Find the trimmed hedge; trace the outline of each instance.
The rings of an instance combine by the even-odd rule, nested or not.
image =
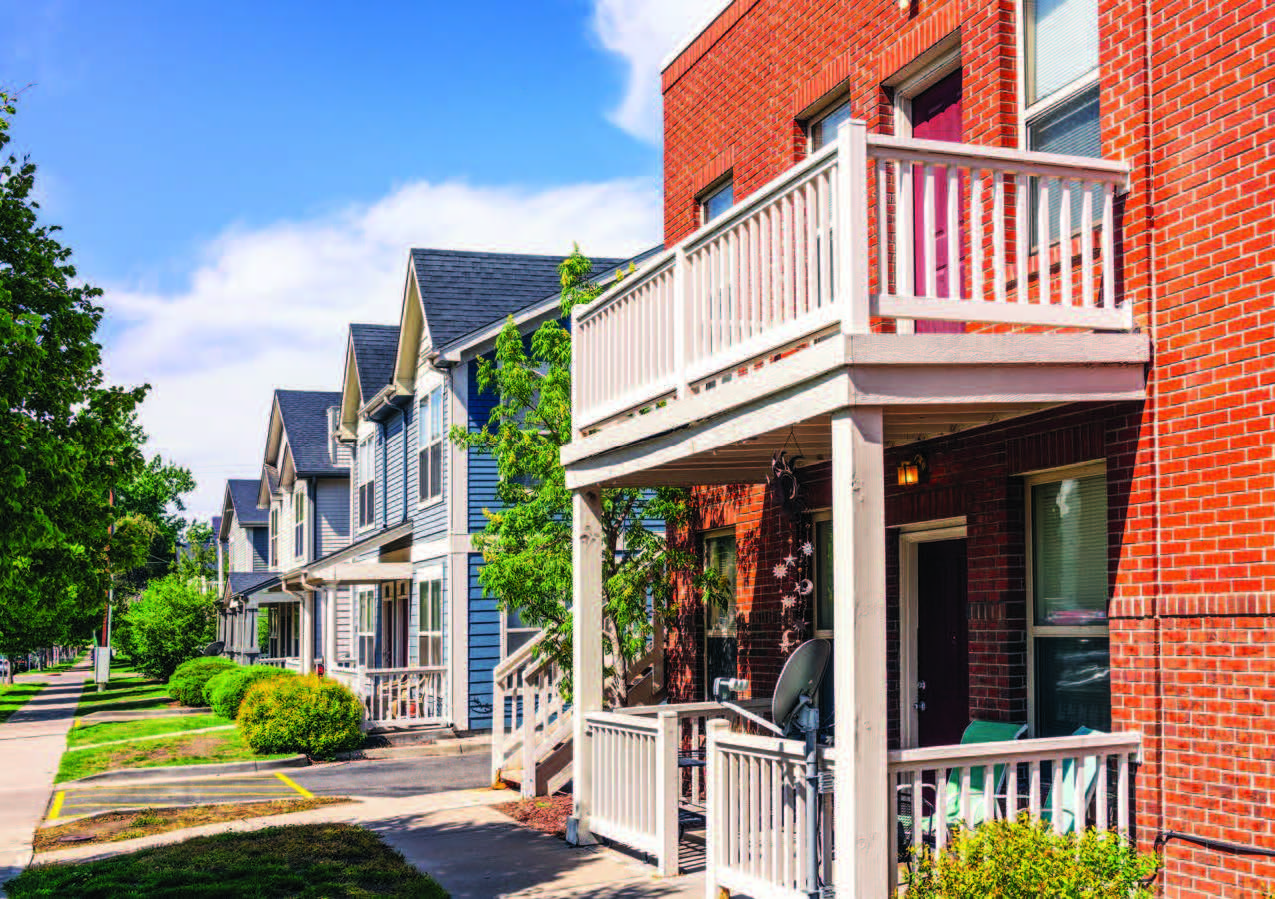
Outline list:
[[[178,666],[168,681],[169,695],[181,704],[192,707],[200,707],[205,706],[204,689],[208,681],[218,674],[239,667],[236,663],[223,657],[210,656],[193,659]]]
[[[236,718],[243,699],[252,685],[261,681],[277,677],[295,677],[296,673],[289,670],[268,666],[254,665],[226,670],[218,673],[209,680],[204,688],[204,699],[217,715],[234,720]]]
[[[237,722],[246,742],[258,753],[302,752],[314,758],[330,758],[337,752],[355,749],[364,742],[360,726],[362,707],[355,695],[341,683],[311,675],[297,677],[271,678],[252,684],[240,706]]]
[[[1062,899],[1150,899],[1149,879],[1156,873],[1158,862],[1154,855],[1142,854],[1118,833],[1100,833],[1091,829],[1079,835],[1072,833],[1056,835],[1046,822],[1034,822],[1025,814],[1015,821],[1001,820],[983,823],[973,830],[962,830],[941,855],[924,848],[907,878],[906,899],[983,899],[991,896],[1006,897],[1047,896]]]

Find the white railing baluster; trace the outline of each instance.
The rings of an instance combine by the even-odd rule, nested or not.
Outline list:
[[[1127,753],[1121,753],[1118,762],[1117,785],[1117,829],[1123,836],[1128,837],[1129,831],[1129,758]]]
[[[1017,302],[1021,305],[1027,305],[1029,301],[1028,292],[1028,270],[1030,221],[1028,212],[1029,204],[1029,178],[1023,175],[1015,174],[1015,217]]]
[[[1082,182],[1083,191],[1082,200],[1081,234],[1082,252],[1081,256],[1082,306],[1087,309],[1094,307],[1093,269],[1094,265],[1093,232],[1093,193],[1090,184]]]
[[[1108,803],[1109,799],[1108,778],[1108,766],[1109,756],[1104,754],[1099,757],[1099,763],[1095,805],[1096,820],[1095,825],[1098,831],[1104,832],[1108,830]]]
[[[926,297],[936,298],[938,294],[937,288],[936,235],[937,228],[935,186],[935,166],[926,163],[923,167],[923,181],[924,191],[922,225],[924,242],[924,270],[925,278],[924,289]]]
[[[1050,812],[1053,831],[1057,834],[1062,832],[1063,791],[1062,786],[1062,769],[1064,758],[1056,755],[1050,762],[1051,780],[1050,796],[1051,802]]]
[[[887,210],[888,188],[888,164],[885,159],[879,158],[874,161],[874,169],[876,177],[876,226],[878,254],[878,293],[887,295],[890,291],[889,263],[888,216]]]
[[[1103,184],[1102,260],[1103,270],[1103,307],[1108,310],[1115,310],[1114,229],[1114,193],[1112,184]]]
[[[1050,282],[1050,240],[1049,203],[1050,191],[1048,178],[1038,177],[1037,182],[1038,199],[1037,210],[1037,249],[1036,253],[1038,286],[1038,302],[1043,308],[1051,304]]]
[[[970,268],[970,299],[981,302],[985,300],[983,285],[984,278],[983,261],[983,184],[982,169],[971,169],[970,174],[971,183],[970,212],[971,235],[970,242],[971,257]]]
[[[997,303],[1007,303],[1007,276],[1005,238],[1005,175],[1000,172],[993,172],[993,260],[994,298]]]
[[[1060,304],[1066,307],[1073,307],[1072,262],[1072,226],[1071,222],[1072,182],[1068,179],[1059,180],[1060,194],[1060,216],[1059,237],[1060,259]]]
[[[947,297],[951,299],[962,299],[960,258],[961,240],[960,215],[961,206],[960,197],[960,171],[957,165],[949,164],[946,168],[946,246],[948,281]]]

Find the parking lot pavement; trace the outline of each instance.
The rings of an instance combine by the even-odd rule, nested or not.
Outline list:
[[[456,790],[487,787],[490,783],[490,756],[486,753],[474,753],[457,756],[348,761],[318,764],[306,768],[292,769],[287,774],[303,787],[316,795],[394,798]]]
[[[257,802],[288,799],[309,798],[314,795],[283,772],[275,772],[241,776],[230,776],[166,783],[135,782],[96,786],[90,785],[75,785],[53,792],[46,823],[57,823],[60,819],[109,811],[113,809],[193,805],[240,802]]]

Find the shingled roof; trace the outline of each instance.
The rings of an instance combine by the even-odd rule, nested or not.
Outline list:
[[[537,255],[425,249],[412,249],[411,254],[432,346],[440,348],[471,332],[489,325],[531,305],[541,302],[561,289],[558,267],[562,261],[562,255]],[[598,272],[618,266],[626,260],[610,258],[594,259],[594,271]]]
[[[228,582],[231,594],[245,596],[259,590],[279,578],[276,572],[229,572],[228,577]]]
[[[367,404],[377,392],[390,383],[393,376],[400,329],[398,325],[363,324],[355,323],[350,325],[350,338],[360,385],[360,402]]]
[[[348,466],[335,466],[331,459],[329,449],[329,431],[328,408],[342,404],[340,392],[316,391],[300,391],[277,389],[275,393],[297,476],[343,475],[348,473]]]
[[[259,508],[257,504],[260,482],[254,479],[229,479],[227,483],[227,491],[230,497],[235,517],[239,525],[244,527],[261,526],[268,524],[268,510]]]

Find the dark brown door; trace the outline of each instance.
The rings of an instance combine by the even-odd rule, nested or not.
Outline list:
[[[911,119],[913,136],[918,139],[958,142],[962,140],[962,74],[958,69],[912,99]],[[946,213],[948,192],[946,167],[939,167],[934,170],[935,250],[935,295],[941,298],[958,297],[961,292],[960,273],[948,272],[948,239],[959,240],[961,236],[948,234]],[[914,166],[913,200],[914,242],[914,289],[917,296],[927,296],[924,221],[925,176],[923,166]],[[959,333],[965,330],[962,322],[918,320],[915,329],[917,333]]]
[[[969,721],[966,539],[917,543],[917,697],[918,745],[929,746],[958,743]]]

